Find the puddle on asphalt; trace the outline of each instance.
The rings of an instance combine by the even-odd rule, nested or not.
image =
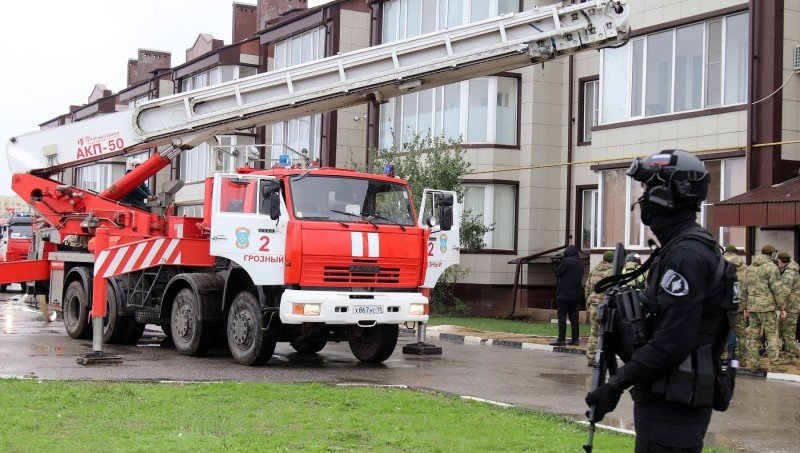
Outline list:
[[[2,314],[0,316],[2,316],[3,332],[5,334],[16,334],[17,330],[15,324],[15,312],[17,311],[14,306],[12,300],[6,300],[3,304]]]

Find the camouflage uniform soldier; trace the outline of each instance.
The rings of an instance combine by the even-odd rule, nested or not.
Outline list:
[[[587,347],[587,357],[589,366],[593,366],[595,361],[595,352],[598,339],[599,324],[596,311],[598,306],[604,299],[603,293],[594,293],[594,286],[602,279],[610,275],[612,271],[612,263],[614,256],[614,252],[610,251],[606,251],[603,256],[603,260],[594,267],[589,274],[585,287],[585,293],[591,329]]]
[[[775,297],[780,294],[781,282],[779,269],[772,259],[772,255],[776,250],[774,246],[766,245],[762,249],[762,254],[756,257],[748,270],[748,275],[745,281],[741,292],[742,296],[740,303],[744,305],[743,309],[746,317],[749,317],[748,338],[749,365],[751,369],[765,369],[760,360],[759,350],[763,347],[762,337],[768,339],[767,351],[773,371],[782,371],[775,364],[779,364],[779,340],[777,328],[777,317],[776,310],[780,304]]]
[[[746,333],[747,321],[744,315],[744,304],[740,303],[738,310],[736,327],[737,347],[737,357],[743,362],[748,357],[747,338]],[[741,287],[744,283],[747,273],[748,267],[743,260],[738,254],[738,249],[732,245],[728,245],[725,249],[724,258],[736,267],[737,278]]]
[[[640,268],[642,264],[640,255],[637,253],[631,253],[626,256],[626,261],[622,270],[622,274],[626,274],[634,272]],[[644,288],[647,276],[646,272],[641,275],[626,284],[637,288]]]
[[[785,346],[787,359],[796,360],[800,357],[796,341],[795,334],[798,318],[800,315],[800,265],[792,260],[788,252],[783,251],[778,254],[778,265],[781,270],[781,296],[785,303],[780,314],[779,325],[779,335]]]

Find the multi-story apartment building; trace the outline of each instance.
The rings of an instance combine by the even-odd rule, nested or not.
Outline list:
[[[485,250],[462,255],[462,265],[471,271],[459,283],[459,292],[477,314],[492,314],[547,315],[556,288],[550,250],[573,243],[585,252],[592,264],[618,241],[630,250],[646,254],[650,233],[630,207],[642,190],[623,175],[631,158],[674,147],[697,152],[713,174],[709,198],[698,218],[725,244],[733,244],[748,255],[768,241],[797,255],[800,211],[785,184],[770,192],[770,200],[757,190],[795,177],[800,166],[800,144],[774,144],[798,139],[800,132],[800,80],[793,73],[795,48],[800,42],[800,0],[753,1],[739,0],[629,0],[633,33],[626,46],[582,53],[539,65],[407,94],[380,105],[365,105],[281,122],[227,135],[183,153],[163,179],[180,178],[187,184],[178,195],[179,212],[189,216],[202,214],[202,179],[216,170],[230,170],[241,164],[269,166],[282,155],[305,155],[323,165],[347,166],[365,161],[368,147],[403,149],[410,135],[431,133],[462,139],[474,173],[464,175],[466,207],[493,229],[484,237]],[[262,72],[277,70],[344,52],[416,36],[426,32],[555,3],[541,0],[336,0],[308,9],[304,0],[260,0],[257,6],[234,4],[233,44],[228,45],[202,33],[187,54],[187,62],[166,72],[153,74],[148,86],[170,85],[180,92]],[[47,126],[79,119],[102,109],[106,93],[66,117],[53,119]],[[115,108],[138,101],[143,85],[133,85],[114,97]],[[762,203],[754,210],[752,200],[774,202]],[[791,209],[777,202],[791,200]]]

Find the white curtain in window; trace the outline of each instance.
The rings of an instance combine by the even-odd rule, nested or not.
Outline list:
[[[718,19],[707,22],[706,27],[706,80],[705,87],[706,91],[705,102],[706,107],[713,107],[721,105],[722,99],[722,55],[723,51],[722,44],[722,19]]]
[[[510,185],[505,185],[497,184],[493,186],[494,192],[494,203],[493,207],[494,219],[494,229],[492,232],[492,241],[491,248],[495,249],[510,250],[514,249],[514,236],[516,207],[515,206],[515,187]]]
[[[499,144],[512,145],[516,144],[517,122],[517,105],[516,101],[517,97],[517,80],[508,78],[497,78],[497,93],[496,132],[496,137],[495,142]]]
[[[629,61],[627,47],[620,48],[607,48],[602,50],[602,71],[601,75],[602,93],[602,119],[603,123],[611,123],[623,120],[627,118],[627,113],[628,95],[629,91],[627,86]]]
[[[675,105],[674,111],[678,112],[682,111],[699,109],[701,106],[703,63],[703,24],[694,25],[677,29],[675,36]]]
[[[468,86],[468,97],[467,140],[471,142],[488,142],[488,94],[489,86],[488,79],[469,79]]]
[[[725,87],[724,100],[725,104],[731,104],[744,102],[746,98],[748,73],[748,14],[740,14],[726,18],[725,35]]]
[[[647,54],[645,84],[645,116],[669,113],[671,109],[672,75],[673,35],[672,30],[647,36]]]

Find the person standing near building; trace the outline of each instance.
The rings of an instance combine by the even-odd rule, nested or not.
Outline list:
[[[568,245],[564,251],[563,258],[554,273],[558,280],[557,295],[558,338],[549,344],[553,346],[566,346],[566,319],[568,315],[571,326],[571,340],[569,344],[575,346],[579,345],[579,308],[583,297],[582,282],[584,271],[584,266],[578,256],[577,248],[573,245]]]
[[[621,274],[626,274],[634,272],[640,268],[642,264],[641,258],[638,253],[631,253],[626,256],[626,261]],[[645,273],[630,281],[627,285],[639,288],[643,288],[645,285],[646,273]]]
[[[800,267],[797,262],[793,261],[789,253],[785,251],[781,251],[777,256],[778,260],[778,265],[781,271],[781,296],[785,303],[780,313],[778,322],[779,326],[779,335],[785,347],[787,360],[797,361],[800,357],[796,340],[796,329],[800,312]]]
[[[585,287],[586,306],[589,317],[590,329],[590,334],[587,346],[587,358],[589,366],[594,366],[595,360],[595,352],[598,339],[598,331],[599,327],[596,310],[599,304],[603,302],[605,296],[601,293],[594,292],[594,288],[597,283],[604,278],[612,274],[612,262],[614,258],[614,251],[607,251],[603,254],[603,258],[590,272]]]
[[[736,339],[736,348],[737,356],[742,362],[748,357],[747,338],[746,333],[747,321],[744,315],[744,308],[740,297],[740,302],[737,315],[737,323],[735,331]],[[741,288],[747,275],[748,267],[743,260],[738,254],[738,249],[733,245],[728,244],[725,249],[724,256],[725,260],[732,264],[736,269],[737,279]]]
[[[666,379],[674,373],[684,373],[687,360],[689,372],[707,376],[718,362],[727,334],[725,305],[733,302],[725,300],[725,280],[716,278],[720,260],[715,239],[695,221],[707,194],[711,175],[696,156],[682,150],[667,150],[649,157],[635,159],[626,174],[644,185],[644,193],[639,200],[642,224],[649,225],[662,247],[653,258],[643,296],[651,303],[643,306],[653,318],[646,344],[635,349],[629,360],[606,383],[587,395],[586,402],[593,408],[596,421],[615,408],[624,390],[633,385],[634,417],[636,436],[636,452],[669,451],[701,451],[712,413],[713,385],[708,385],[709,379],[693,381],[689,386],[690,398],[686,398],[687,387],[675,390],[681,383]],[[666,381],[674,384],[660,385]]]
[[[783,305],[782,300],[779,301],[781,286],[780,272],[772,257],[776,250],[773,245],[764,245],[761,250],[761,254],[754,259],[748,271],[748,275],[741,289],[741,302],[745,315],[748,319],[747,337],[748,341],[748,367],[753,370],[766,371],[783,371],[779,358],[779,348],[778,321],[777,309]],[[764,346],[763,338],[767,340],[767,354],[770,361],[770,368],[765,367],[761,361],[760,351]]]

